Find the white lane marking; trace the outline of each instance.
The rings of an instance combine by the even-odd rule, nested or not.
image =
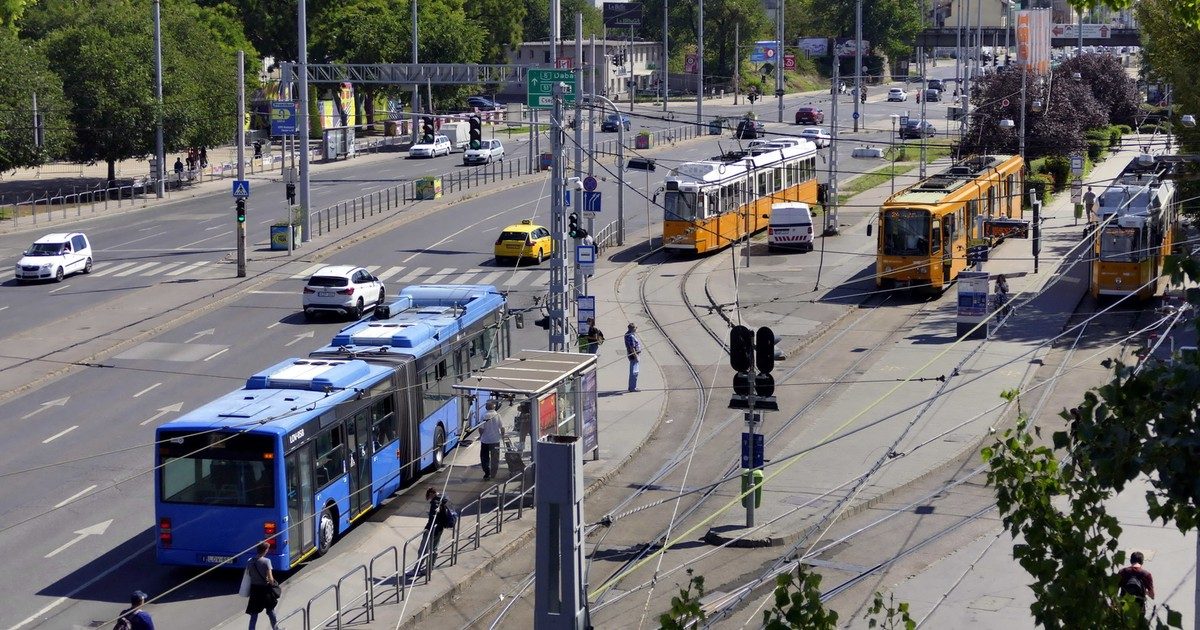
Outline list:
[[[453,268],[443,268],[443,269],[422,281],[422,284],[441,284],[443,279],[448,276],[456,274],[457,270]]]
[[[190,343],[204,336],[211,336],[215,334],[215,328],[210,328],[194,333],[192,337],[185,341],[184,343]]]
[[[224,349],[220,350],[202,360],[205,362],[209,361],[214,358],[228,351],[228,347]]]
[[[122,243],[107,247],[102,250],[104,252],[108,252],[119,249],[125,246],[159,236],[168,233],[163,231]]]
[[[75,531],[76,537],[44,556],[46,558],[50,558],[92,535],[103,535],[114,520],[109,518],[109,520],[101,522],[89,527]]]
[[[403,270],[405,267],[397,266],[393,266],[383,271],[376,276],[380,281],[384,281]]]
[[[157,260],[153,262],[145,263],[123,271],[114,275],[114,277],[125,277],[145,271],[160,264]]]
[[[0,311],[6,310],[10,307],[6,305],[4,306],[0,306]]]
[[[296,335],[295,339],[285,344],[284,343],[284,347],[289,347],[305,339],[310,339],[314,337],[314,331],[309,331]]]
[[[289,291],[267,290],[254,290],[249,293],[256,294],[281,295],[295,295],[298,293],[295,291]]]
[[[122,263],[110,266],[107,267],[101,270],[94,270],[91,275],[94,276],[102,276],[110,274],[125,268],[130,267],[137,263]]]
[[[485,276],[476,282],[478,283],[476,284],[489,285],[495,284],[496,280],[497,280],[507,272],[502,271],[498,272],[493,272]]]
[[[267,329],[271,329],[281,324],[283,322],[276,322],[267,326]]]
[[[56,509],[60,508],[68,504],[86,494],[98,486],[94,484],[60,502],[52,507]]]
[[[145,394],[162,385],[161,381],[154,384],[144,389],[133,395],[133,398],[137,398]]]
[[[205,227],[205,231],[209,231],[222,228],[224,226],[222,225],[215,225],[217,226],[213,226],[206,228]]]
[[[154,549],[157,543],[152,542],[125,556],[124,560],[113,565],[77,587],[65,595],[54,600],[25,619],[12,626],[9,630],[18,630],[23,627],[41,619],[51,611],[65,602],[79,594],[136,559]]]
[[[291,279],[306,279],[318,270],[326,266],[324,263],[319,263],[311,266],[298,273],[291,276]]]
[[[175,277],[191,271],[196,270],[203,266],[208,264],[209,261],[200,261],[170,272],[164,275]]]
[[[431,269],[430,267],[419,267],[404,276],[397,279],[397,282],[402,283],[407,283],[418,277]]]
[[[25,420],[45,411],[51,407],[57,406],[60,407],[65,405],[69,400],[70,396],[61,398],[41,403],[37,409],[21,417],[21,420]]]
[[[381,266],[377,265],[373,265],[375,266],[367,266],[363,268],[369,273],[373,275],[374,275],[377,270],[381,268]]]
[[[403,263],[408,263],[416,257],[433,249],[445,243],[456,236],[474,228],[479,225],[512,210],[514,210],[528,204],[537,202],[547,197],[541,197],[539,199],[504,210],[484,218],[477,222],[467,226],[451,234],[423,249],[418,251],[401,261]]]
[[[189,243],[180,246],[174,249],[178,250],[182,249],[205,242],[205,241],[223,237],[234,234],[232,230],[227,230],[227,231]]]
[[[74,425],[42,441],[43,444],[47,444],[54,440],[67,434],[78,428],[78,425]]]
[[[59,287],[48,292],[49,294],[53,294],[66,289],[70,287],[72,285],[63,285]]]

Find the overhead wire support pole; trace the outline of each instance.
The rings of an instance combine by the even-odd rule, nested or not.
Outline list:
[[[837,205],[838,177],[838,154],[837,150],[839,139],[838,104],[839,100],[838,87],[840,83],[840,58],[836,55],[835,39],[830,39],[830,50],[835,51],[832,57],[833,69],[831,83],[831,92],[832,96],[831,107],[831,145],[832,149],[829,153],[829,162],[827,194],[824,210],[825,220],[824,236],[836,235],[838,231]]]
[[[575,17],[575,67],[574,71],[576,91],[575,98],[574,125],[574,137],[575,151],[574,176],[578,181],[583,175],[582,113],[582,99],[578,90],[584,85],[582,65],[583,44],[582,40],[583,24],[583,17],[581,12],[576,12]],[[579,297],[586,294],[585,287],[586,280],[581,267],[577,263],[574,267],[574,285],[572,293],[572,303],[577,305]],[[594,228],[594,220],[588,217],[586,229],[590,235]],[[581,193],[576,201],[578,208],[583,208]]]
[[[158,109],[156,116],[155,141],[155,163],[154,176],[156,197],[161,199],[164,195],[165,154],[164,141],[163,116],[162,38],[161,33],[161,0],[155,0],[153,4],[153,29],[154,51],[155,85],[155,96]]]
[[[862,14],[863,0],[857,0],[856,5],[856,10],[855,27],[856,31],[855,38],[855,64],[854,73],[856,89],[853,101],[854,114],[853,115],[853,131],[858,133],[860,116],[859,109],[860,100],[865,104],[863,96],[862,45]]]
[[[664,0],[663,5],[663,40],[662,55],[660,61],[660,71],[663,106],[663,111],[665,114],[668,110],[669,91],[668,87],[669,83],[669,48],[668,44],[669,32],[669,0]]]
[[[777,0],[776,36],[778,47],[775,70],[776,78],[777,116],[777,122],[782,123],[784,119],[784,94],[785,90],[784,79],[784,62],[786,49],[784,39],[784,0]],[[735,64],[739,63],[740,57],[735,53]]]
[[[563,134],[561,122],[564,110],[563,103],[563,83],[557,82],[553,85],[550,130],[551,158],[551,228],[553,240],[553,250],[550,265],[550,298],[548,307],[549,337],[548,350],[561,352],[566,350],[566,314],[569,310],[568,295],[566,288],[566,226],[563,189],[564,171],[562,138]]]
[[[238,181],[245,181],[245,126],[243,122],[245,118],[245,106],[244,51],[238,50],[237,55],[237,145],[236,149],[237,163],[236,171]],[[237,277],[246,277],[246,224],[240,217],[236,227]],[[249,199],[237,200],[241,203],[248,204]]]
[[[312,237],[310,206],[309,152],[309,137],[310,129],[308,87],[306,4],[307,0],[298,0],[298,66],[299,118],[298,122],[300,139],[298,149],[300,153],[299,186],[300,213],[301,217],[302,242],[309,242]]]
[[[417,0],[411,0],[411,55],[413,65],[419,64],[418,39],[418,9]],[[412,91],[412,100],[411,104],[412,118],[412,129],[411,138],[413,143],[416,143],[418,135],[420,104],[420,96],[419,83],[414,81]]]
[[[698,7],[698,22],[697,27],[698,31],[697,44],[697,62],[696,66],[697,72],[697,106],[696,123],[699,128],[703,125],[703,103],[704,81],[704,0],[699,0]]]

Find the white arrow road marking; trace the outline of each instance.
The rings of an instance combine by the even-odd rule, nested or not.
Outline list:
[[[210,336],[215,334],[215,329],[209,329],[201,331],[196,333],[189,339],[184,343],[189,343],[198,339],[204,336]]]
[[[78,425],[74,425],[42,441],[43,444],[46,444],[56,439],[65,435],[78,428]]]
[[[78,536],[46,555],[45,558],[51,558],[89,536],[96,535],[103,535],[106,531],[113,521],[111,519],[75,532]]]
[[[314,338],[314,331],[309,331],[307,332],[296,335],[296,338],[289,342],[285,344],[285,347],[288,347],[297,343],[307,338]]]
[[[44,621],[47,614],[71,598],[79,594],[141,556],[155,548],[157,542],[151,542],[141,548],[125,556],[123,560],[111,566],[75,588],[63,596],[54,600],[28,617],[14,625],[8,630],[17,630],[36,621]]]
[[[157,413],[140,423],[140,426],[143,426],[158,419],[159,418],[169,413],[178,413],[182,409],[183,402],[172,404],[158,409]]]
[[[60,502],[54,506],[54,510],[60,508],[66,505],[88,493],[98,486],[94,484]]]
[[[44,411],[53,406],[64,406],[68,401],[70,397],[69,396],[49,401],[42,403],[40,407],[34,411],[27,414],[20,419],[24,420],[28,419]]]

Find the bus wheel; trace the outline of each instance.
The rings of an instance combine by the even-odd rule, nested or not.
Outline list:
[[[439,424],[436,429],[434,440],[434,448],[433,457],[434,461],[432,467],[433,470],[439,470],[443,466],[445,454],[446,435],[443,426]]]
[[[336,522],[332,510],[326,509],[321,513],[318,525],[317,556],[323,556],[328,552],[332,545],[336,536]]]

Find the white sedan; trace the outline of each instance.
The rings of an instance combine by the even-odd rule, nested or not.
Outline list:
[[[804,138],[814,143],[818,149],[830,146],[832,139],[829,133],[818,127],[807,127],[802,129],[799,133],[800,137]]]
[[[463,165],[480,164],[484,164],[489,163],[495,160],[503,160],[505,153],[503,145],[501,141],[496,139],[481,140],[479,149],[469,149],[464,152],[463,159]]]
[[[908,94],[903,88],[890,88],[888,94],[887,101],[892,102],[904,102],[908,100]]]

